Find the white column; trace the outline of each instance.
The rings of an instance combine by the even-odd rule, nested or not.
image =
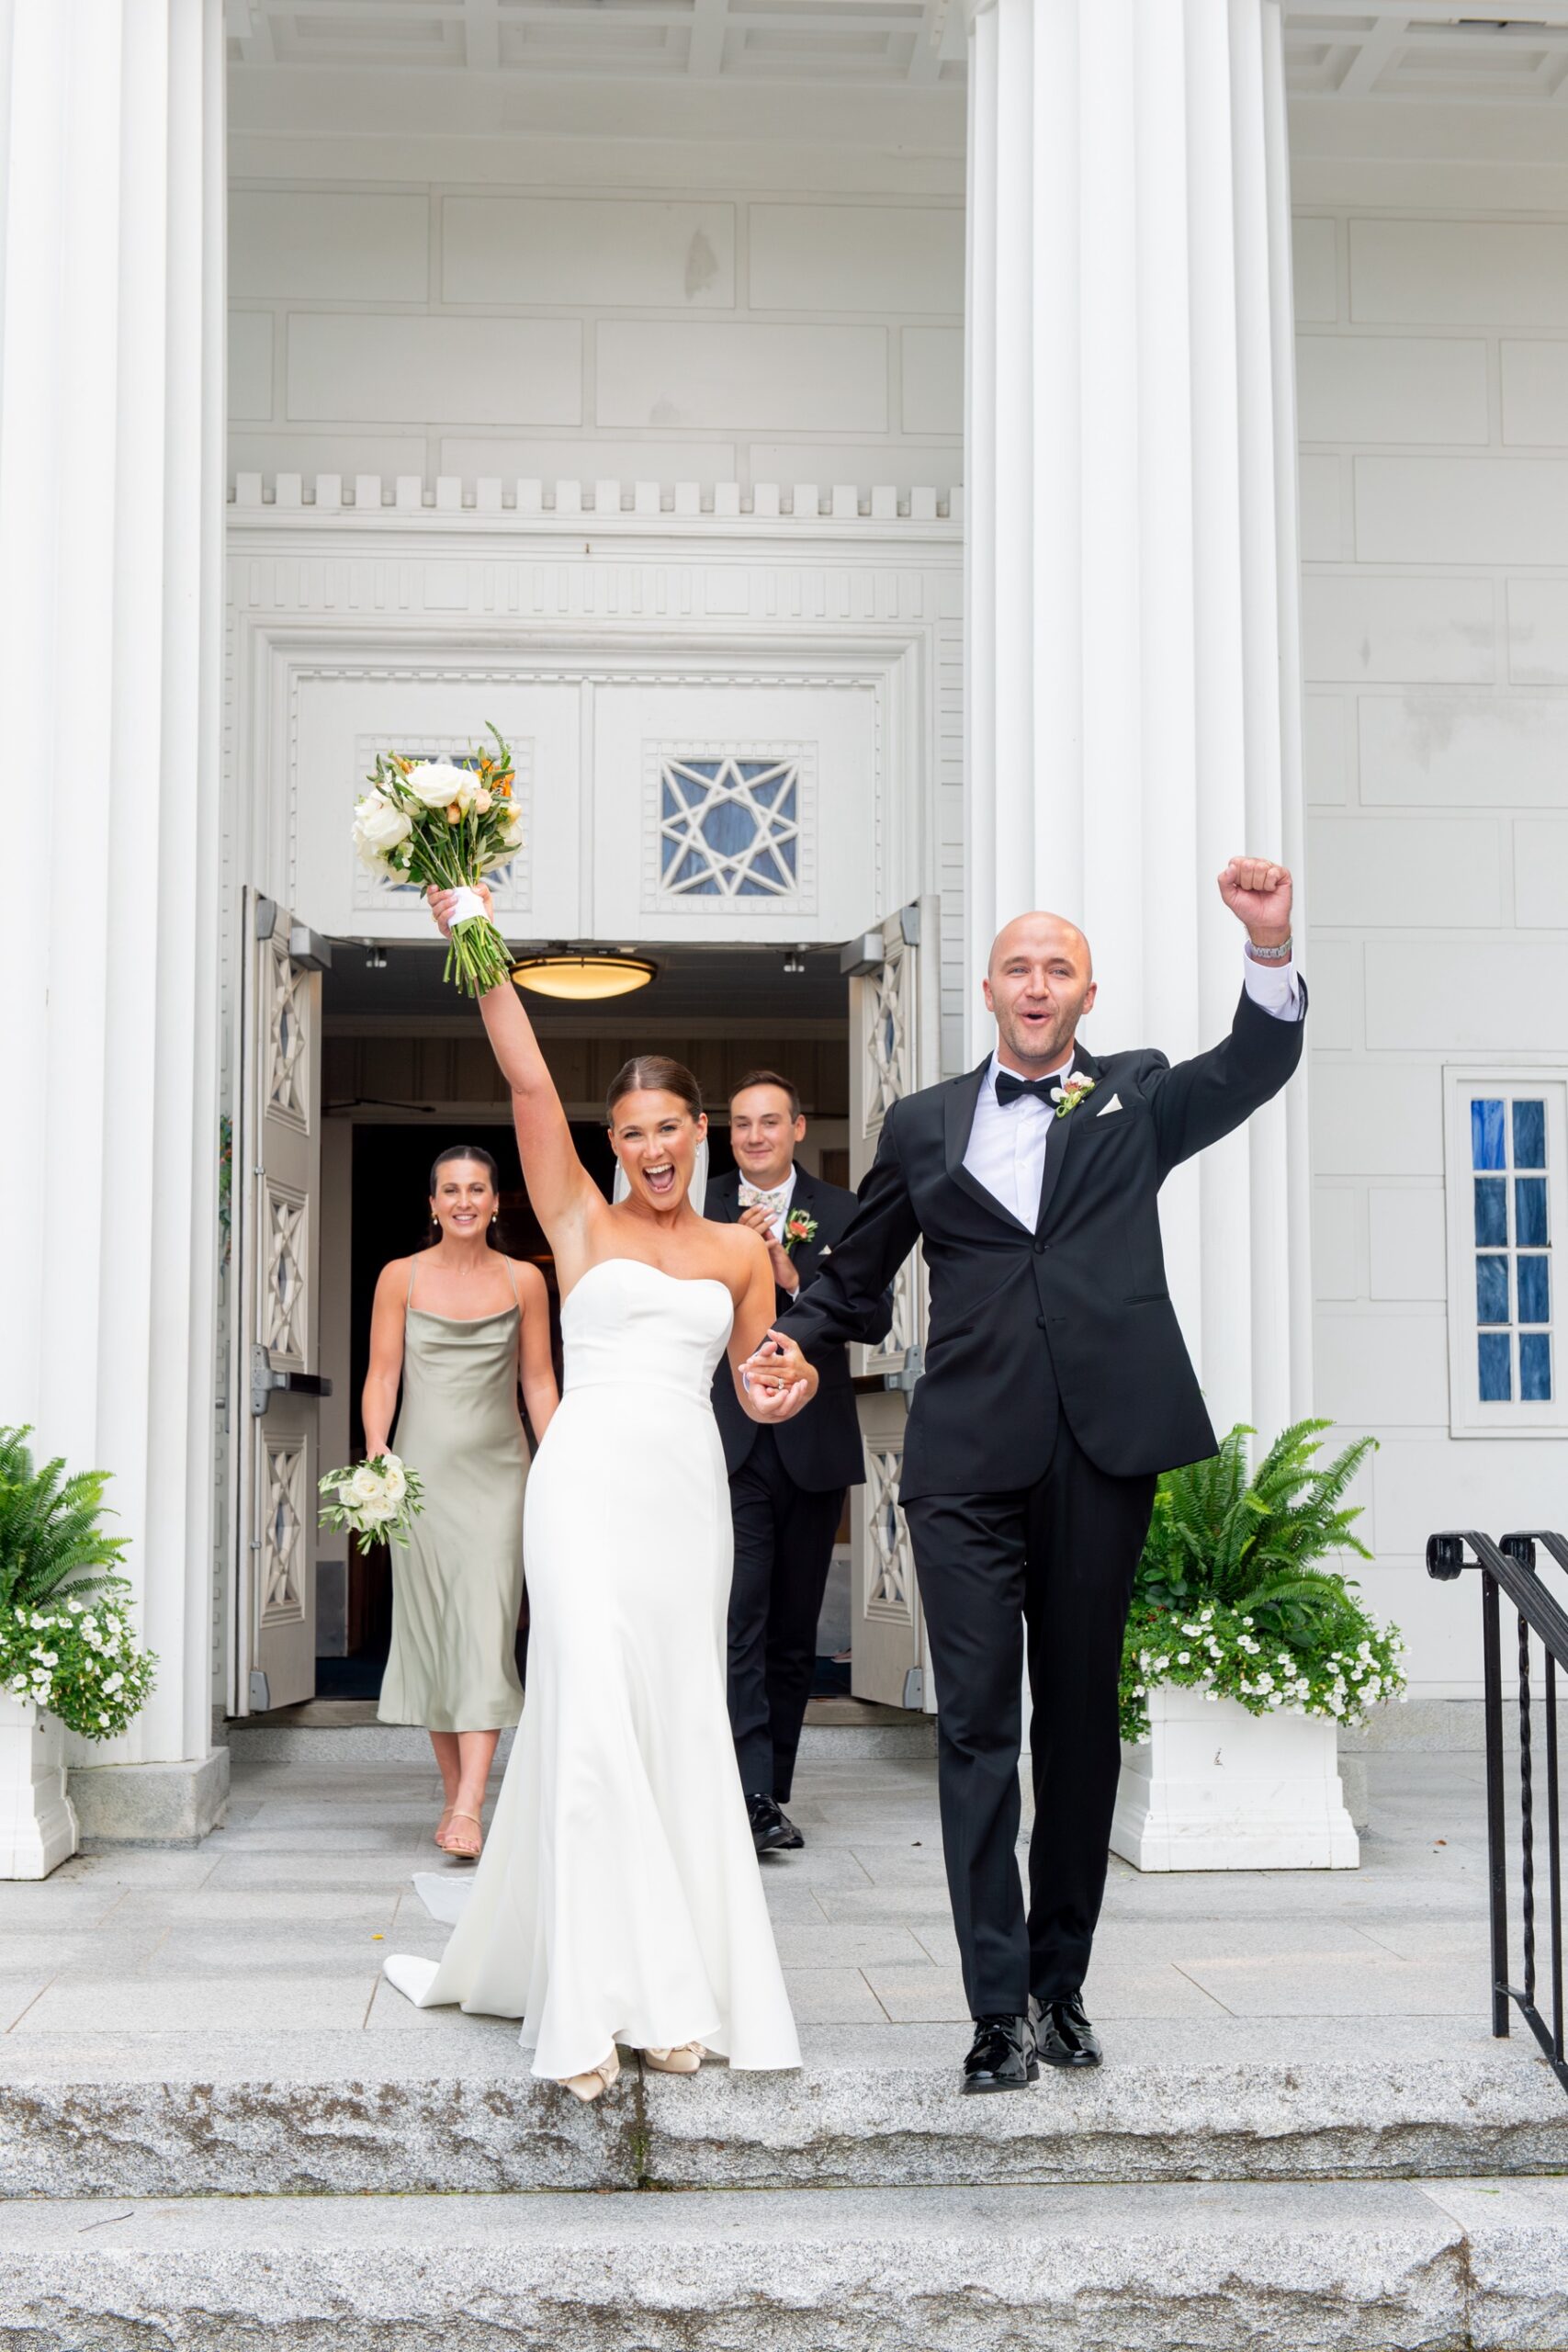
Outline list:
[[[1011,913],[1040,905],[1072,915],[1091,937],[1100,997],[1085,1039],[1099,1051],[1147,1041],[1179,1058],[1226,1031],[1241,981],[1240,933],[1216,895],[1217,871],[1238,850],[1284,857],[1303,880],[1289,218],[1279,0],[971,0],[967,401],[967,952],[977,973],[992,934]],[[1298,1079],[1287,1097],[1168,1185],[1163,1205],[1172,1286],[1218,1427],[1244,1418],[1269,1436],[1307,1404],[1311,1385],[1304,1089]],[[991,1041],[976,988],[972,1058]]]
[[[211,1747],[211,1526],[217,1116],[216,965],[221,624],[224,166],[221,0],[85,0],[67,7],[0,0],[0,708],[5,708],[13,894],[0,938],[14,1125],[0,1164],[0,1220],[13,1264],[0,1351],[0,1419],[34,1422],[42,1448],[109,1471],[144,1634],[161,1658],[158,1692],[131,1733],[111,1749],[78,1748],[80,1762],[203,1767]],[[115,1774],[116,1801],[132,1803],[131,1776]],[[181,1802],[166,1772],[158,1806]]]

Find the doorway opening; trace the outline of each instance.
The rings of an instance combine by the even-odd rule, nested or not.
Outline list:
[[[360,1410],[375,1283],[387,1261],[413,1253],[428,1241],[428,1172],[435,1152],[454,1141],[471,1140],[491,1151],[502,1170],[498,1246],[543,1272],[551,1295],[553,1340],[559,1371],[558,1302],[549,1249],[526,1197],[506,1095],[474,1009],[442,981],[440,947],[341,943],[322,980],[322,1156],[321,1231],[321,1361],[333,1390],[320,1410],[321,1466],[358,1459],[364,1442]],[[711,1174],[729,1170],[728,1093],[750,1068],[776,1068],[798,1087],[808,1125],[800,1162],[837,1184],[849,1184],[849,1002],[838,949],[639,947],[658,967],[654,980],[634,997],[569,1005],[533,996],[527,1004],[569,1115],[579,1155],[608,1197],[615,1171],[602,1107],[612,1075],[636,1051],[666,1052],[694,1069],[709,1108]],[[316,1696],[373,1707],[389,1648],[393,1570],[384,1546],[361,1554],[352,1539],[324,1532],[316,1542]],[[850,1623],[848,1526],[843,1527],[819,1629],[819,1684],[847,1690]],[[526,1598],[518,1650],[525,1665]]]

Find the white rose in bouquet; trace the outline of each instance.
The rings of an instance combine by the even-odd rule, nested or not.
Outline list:
[[[382,1457],[384,1467],[382,1475],[383,1492],[389,1502],[396,1504],[401,1501],[407,1487],[406,1476],[400,1459],[388,1453]]]
[[[356,804],[353,842],[362,861],[377,872],[386,872],[389,854],[412,835],[412,824],[408,815],[378,794],[372,793]]]
[[[422,1510],[423,1484],[418,1473],[394,1455],[387,1454],[326,1473],[319,1481],[320,1493],[327,1499],[320,1516],[321,1525],[354,1531],[370,1544],[391,1542],[406,1545],[410,1522]]]
[[[470,804],[477,786],[472,772],[447,762],[427,762],[415,764],[401,780],[407,787],[426,808],[445,809],[455,802],[465,810]]]
[[[356,1468],[347,1483],[347,1492],[355,1503],[363,1507],[378,1503],[383,1498],[383,1483],[379,1474],[370,1464],[365,1464]]]

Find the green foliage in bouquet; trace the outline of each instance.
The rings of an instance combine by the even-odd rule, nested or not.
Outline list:
[[[318,1513],[321,1526],[355,1532],[364,1549],[390,1542],[407,1547],[409,1526],[423,1508],[423,1480],[417,1471],[389,1451],[327,1473],[319,1479],[319,1492],[328,1498]]]
[[[157,1661],[138,1643],[128,1623],[131,1588],[118,1571],[126,1539],[107,1535],[99,1522],[108,1476],[96,1470],[67,1476],[62,1457],[35,1467],[25,1428],[0,1427],[0,1687],[14,1699],[33,1702],[89,1738],[105,1739],[123,1731],[152,1693]]]
[[[1306,1419],[1283,1430],[1249,1477],[1248,1428],[1238,1424],[1209,1459],[1162,1475],[1138,1571],[1123,1648],[1120,1694],[1122,1737],[1133,1743],[1148,1737],[1147,1691],[1162,1682],[1201,1689],[1211,1698],[1230,1697],[1257,1715],[1280,1710],[1356,1721],[1375,1702],[1403,1694],[1403,1643],[1396,1627],[1380,1625],[1341,1569],[1321,1564],[1347,1551],[1372,1557],[1352,1531],[1360,1509],[1343,1500],[1352,1479],[1376,1441],[1359,1439],[1325,1465],[1317,1464],[1328,1421]]]

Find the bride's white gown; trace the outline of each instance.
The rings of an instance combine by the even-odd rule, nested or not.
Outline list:
[[[728,1487],[709,1394],[713,1372],[731,1336],[731,1296],[716,1279],[679,1280],[638,1261],[615,1258],[590,1268],[563,1304],[563,1400],[532,1465],[525,1503],[525,1547],[531,1622],[525,1706],[481,1859],[441,1962],[392,1954],[383,1964],[392,1984],[416,2003],[519,2018],[536,2075],[558,2079],[592,2068],[615,2041],[644,2049],[699,2041],[739,2068],[779,2069],[799,2065],[797,2037],[781,1974],[735,1761],[726,1706],[726,1626],[733,1554]],[[447,1874],[422,1880],[420,1891],[440,1917],[453,1882]]]

